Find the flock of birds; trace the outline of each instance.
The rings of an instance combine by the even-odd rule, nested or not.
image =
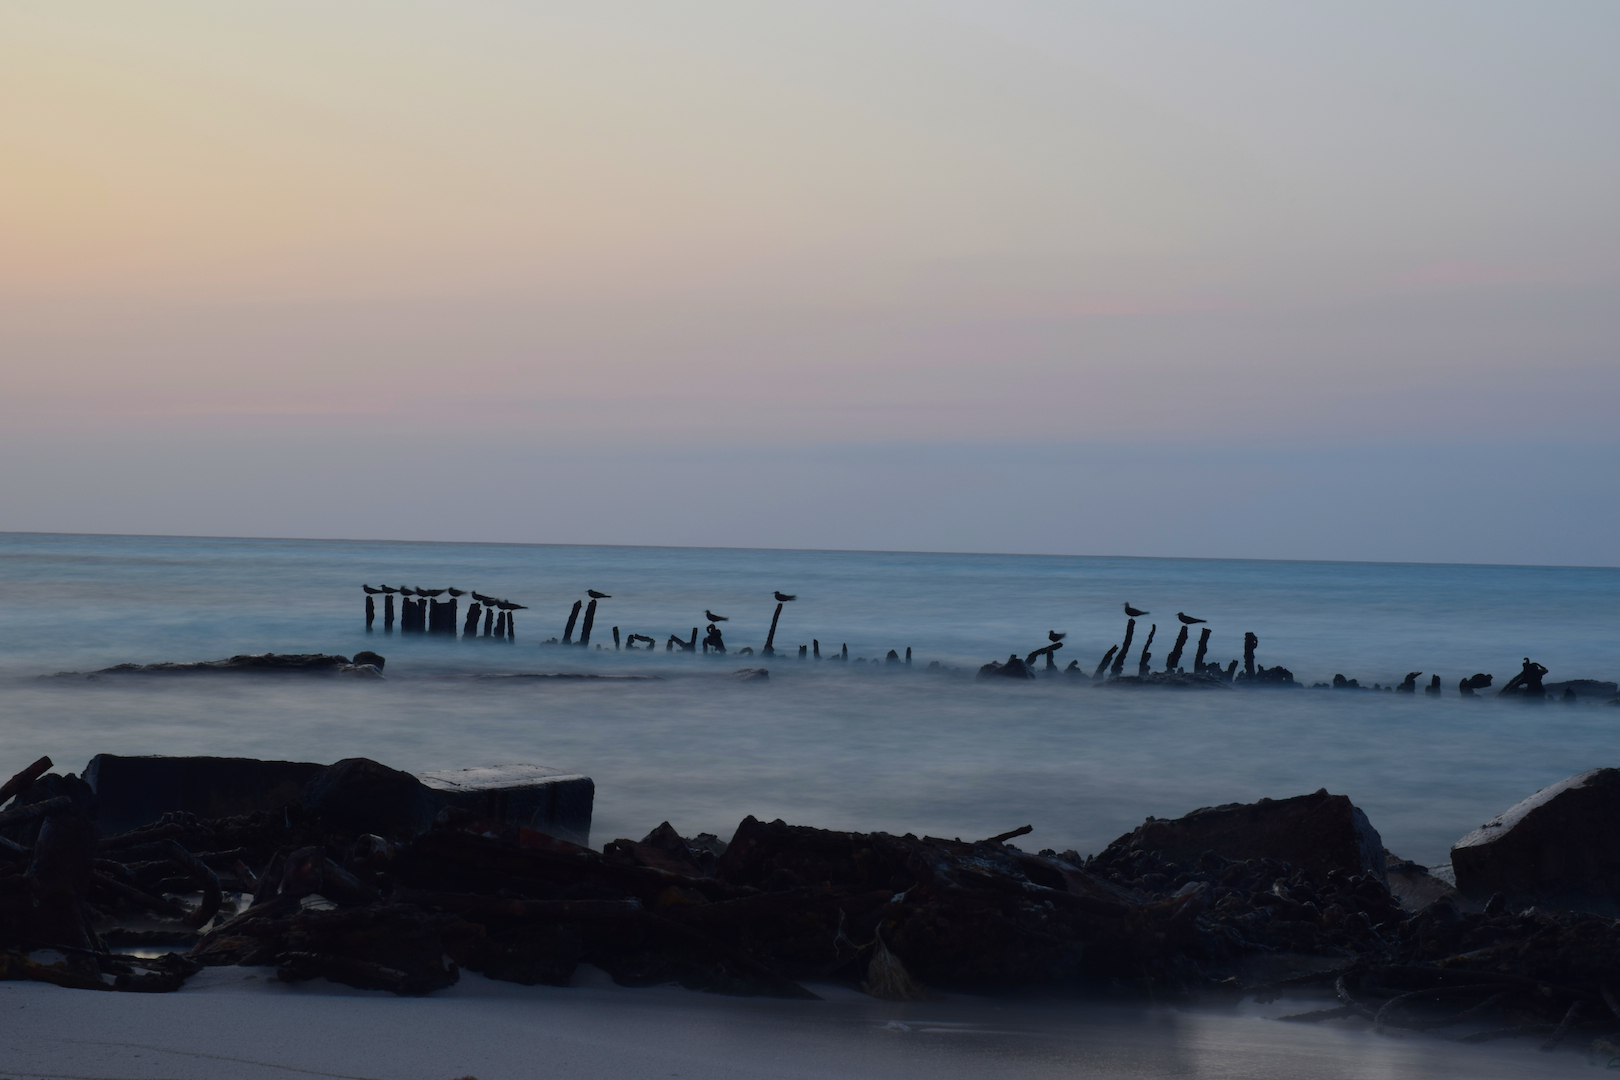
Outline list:
[[[433,599],[446,594],[455,599],[468,594],[477,602],[504,611],[527,610],[527,606],[482,594],[476,591],[469,591],[452,588],[445,588],[432,590],[406,587],[389,587],[384,584],[379,587],[373,587],[363,583],[362,588],[367,595],[392,595],[396,594],[406,597],[417,597]],[[597,593],[593,590],[590,594],[595,598],[606,598],[606,594]]]

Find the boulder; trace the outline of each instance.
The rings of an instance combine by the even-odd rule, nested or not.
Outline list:
[[[327,768],[316,763],[217,757],[128,756],[101,754],[91,758],[83,777],[95,795],[95,817],[103,835],[115,835],[153,822],[170,812],[190,813],[202,818],[220,818],[273,809],[297,800],[304,788]]]
[[[1450,853],[1457,887],[1464,896],[1479,899],[1500,891],[1513,903],[1533,902],[1542,906],[1593,907],[1612,911],[1620,901],[1620,778],[1620,768],[1599,768],[1580,773],[1536,792],[1459,840]]]
[[[420,780],[443,803],[473,812],[482,818],[532,829],[584,847],[588,846],[594,801],[594,783],[589,777],[539,765],[518,764],[501,766],[434,771],[420,774]]]
[[[329,827],[345,834],[375,834],[386,837],[412,836],[428,829],[446,801],[412,774],[393,769],[367,758],[350,758],[335,763],[313,779],[300,796],[301,805],[315,814]]]
[[[1161,859],[1179,864],[1194,863],[1207,851],[1231,860],[1274,859],[1323,875],[1335,870],[1355,875],[1371,874],[1382,881],[1387,877],[1382,840],[1364,813],[1344,795],[1332,795],[1322,788],[1315,793],[1281,800],[1262,799],[1252,804],[1230,804],[1200,809],[1177,819],[1148,819],[1142,826],[1111,843],[1102,855],[1139,850],[1158,853]]]

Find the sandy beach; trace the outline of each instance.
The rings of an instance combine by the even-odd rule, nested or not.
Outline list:
[[[670,988],[624,989],[586,968],[569,988],[523,987],[464,972],[459,985],[428,998],[404,998],[316,981],[291,986],[277,981],[272,968],[207,969],[173,995],[84,993],[36,983],[0,982],[0,1073],[8,1077],[89,1080],[266,1080],[331,1076],[345,1080],[529,1080],[542,1077],[691,1078],[753,1080],[882,1077],[886,1080],[978,1078],[1211,1078],[1355,1080],[1405,1076],[1477,1079],[1589,1075],[1584,1047],[1540,1054],[1528,1040],[1465,1046],[1433,1035],[1378,1035],[1342,1026],[1280,1023],[1271,1018],[1317,1005],[1290,999],[1221,1011],[1115,1007],[1039,998],[1007,1000],[958,996],[927,1003],[880,1002],[839,986],[815,985],[822,1002],[730,998]]]

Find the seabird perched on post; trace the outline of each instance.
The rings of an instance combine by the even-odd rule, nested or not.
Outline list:
[[[774,598],[779,602],[790,602],[796,600],[796,594],[786,594],[780,591],[774,591]]]
[[[729,621],[727,617],[714,614],[713,612],[706,609],[705,612],[706,617],[713,623],[717,623],[723,621]]]
[[[1178,611],[1177,617],[1182,624],[1189,626],[1208,622],[1204,619],[1192,617]]]
[[[380,584],[379,591],[384,594],[391,595],[398,593],[400,590],[396,588],[386,586],[386,584]]]
[[[477,601],[484,604],[492,604],[496,603],[496,598],[482,594],[476,591],[473,591],[469,594]]]
[[[450,596],[458,598],[466,594],[465,590],[460,590],[452,587],[445,590]]]
[[[1138,618],[1150,614],[1150,612],[1134,608],[1129,602],[1125,602],[1123,606],[1124,611],[1129,618]]]
[[[363,584],[362,587],[364,591],[367,595],[379,595],[387,590],[374,588],[368,584]]]
[[[497,600],[491,602],[498,608],[503,611],[524,610],[528,610],[525,605],[516,604],[507,600]]]
[[[441,595],[448,590],[442,588],[434,590],[425,590],[418,587],[415,595],[435,598]]]
[[[1067,632],[1049,631],[1047,636],[1048,636],[1049,641],[1056,643],[1062,640],[1067,636]]]
[[[602,599],[611,598],[611,595],[592,589],[588,589],[587,594],[590,598],[599,600]]]
[[[401,596],[412,596],[417,594],[409,587],[405,587],[401,586],[398,591]]]

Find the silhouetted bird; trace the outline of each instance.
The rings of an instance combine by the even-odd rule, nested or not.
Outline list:
[[[1192,617],[1178,611],[1177,617],[1182,624],[1190,626],[1196,624],[1204,623],[1208,620]]]
[[[380,589],[374,588],[367,584],[363,584],[362,587],[364,591],[367,595],[375,595],[383,593],[387,591],[386,589]]]
[[[796,600],[796,595],[785,594],[777,590],[774,594],[775,599],[779,602],[788,602]]]
[[[384,584],[380,584],[380,591],[385,594],[395,594],[401,591],[397,588],[389,587]]]
[[[495,606],[504,611],[527,610],[526,606],[513,603],[506,600],[495,601]]]
[[[1062,640],[1067,636],[1066,632],[1048,631],[1048,640],[1055,643]]]
[[[1125,602],[1123,606],[1124,610],[1128,617],[1135,618],[1150,614],[1150,612],[1132,607],[1129,602]]]
[[[706,609],[705,614],[712,624],[722,621],[728,621],[728,617],[717,615]]]
[[[400,587],[398,591],[402,596],[412,596],[417,594],[409,587]]]
[[[447,589],[425,590],[418,587],[415,595],[435,598],[444,593]]]
[[[495,604],[496,598],[479,593],[473,590],[470,595],[477,601],[484,604]]]
[[[611,598],[610,594],[608,594],[592,589],[587,589],[587,595],[594,599],[600,599]]]
[[[453,597],[459,597],[467,594],[465,591],[454,588],[448,588],[446,591]]]

